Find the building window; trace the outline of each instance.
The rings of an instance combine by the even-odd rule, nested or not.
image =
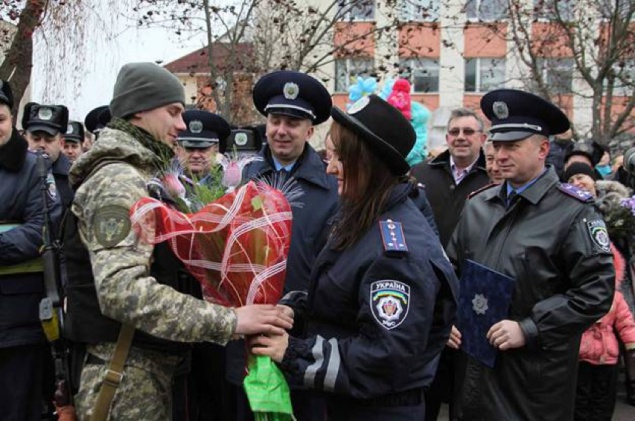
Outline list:
[[[560,21],[569,22],[574,20],[574,8],[577,0],[533,0],[533,7],[534,17],[538,19],[553,21]]]
[[[507,16],[507,0],[468,0],[466,6],[466,11],[468,19],[486,21],[493,21],[505,19]]]
[[[409,80],[415,93],[435,93],[439,91],[439,63],[437,59],[421,58],[417,58],[413,59],[404,59],[400,60],[400,77],[404,78]]]
[[[400,21],[405,22],[419,21],[430,22],[434,22],[439,20],[440,0],[399,0],[398,8]]]
[[[612,93],[613,96],[627,96],[629,97],[635,95],[635,60],[628,60],[621,63],[615,63],[612,67],[615,77]]]
[[[374,72],[374,62],[372,58],[343,58],[335,61],[335,69],[336,73],[335,88],[335,92],[346,92],[350,86],[356,82],[357,77],[362,77],[366,78],[371,76]]]
[[[568,94],[572,92],[572,87],[574,64],[574,58],[541,58],[537,60],[537,68],[541,73],[543,81],[546,87],[549,87],[550,92],[557,94]]]
[[[355,20],[370,21],[374,20],[375,4],[375,0],[338,0],[338,12],[337,16],[338,20],[345,20],[350,21]]]
[[[505,67],[506,63],[505,58],[468,58],[465,63],[465,92],[487,92],[491,90],[503,87],[505,82]]]

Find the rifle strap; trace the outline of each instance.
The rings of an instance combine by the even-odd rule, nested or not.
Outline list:
[[[131,325],[123,323],[115,346],[112,358],[108,365],[107,371],[96,399],[93,409],[93,413],[90,419],[92,421],[106,421],[117,389],[123,377],[124,366],[133,340],[135,328]]]

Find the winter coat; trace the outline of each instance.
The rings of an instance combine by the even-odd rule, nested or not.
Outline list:
[[[616,331],[627,349],[635,349],[635,320],[622,294],[618,289],[620,284],[624,278],[625,270],[625,262],[618,250],[612,246],[616,272],[616,292],[609,312],[583,333],[580,346],[580,360],[597,365],[616,365],[619,355],[619,344],[616,335]]]
[[[549,167],[531,186],[519,193],[515,201],[507,207],[506,184],[489,187],[474,195],[466,202],[463,214],[448,247],[448,256],[459,268],[469,259],[513,278],[516,282],[506,319],[518,322],[527,342],[522,347],[498,352],[494,369],[487,367],[468,357],[465,368],[457,373],[459,388],[456,398],[457,415],[466,420],[567,420],[573,417],[579,345],[581,334],[609,310],[613,298],[615,273],[607,234],[602,217],[594,206],[591,195],[573,186],[561,184],[553,168]]]
[[[51,174],[43,181],[39,174],[35,154],[28,151],[26,141],[13,127],[13,134],[6,144],[0,147],[0,223],[1,227],[0,232],[0,348],[38,343],[45,341],[39,318],[39,304],[45,294],[43,272],[1,273],[11,266],[31,261],[39,257],[42,245],[42,231],[44,223],[44,207],[48,205],[52,231],[56,233],[61,219],[61,204]],[[46,190],[47,204],[44,203],[41,186],[43,182],[47,184]],[[45,166],[50,167],[48,160]]]

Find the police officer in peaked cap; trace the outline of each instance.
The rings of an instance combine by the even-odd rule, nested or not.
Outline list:
[[[194,182],[205,183],[215,162],[216,155],[219,150],[219,143],[225,141],[230,133],[230,124],[222,117],[209,111],[199,110],[188,110],[183,113],[186,130],[180,132],[177,139],[179,147],[177,154],[187,174]]]
[[[25,136],[31,150],[39,150],[48,155],[52,163],[52,171],[62,202],[64,211],[69,208],[73,198],[73,193],[68,178],[71,162],[62,152],[65,143],[63,137],[67,130],[69,120],[67,107],[63,105],[50,105],[31,102],[25,105],[22,121],[22,125],[26,132]]]
[[[275,178],[279,180],[293,179],[298,190],[303,192],[301,198],[302,206],[292,207],[293,216],[292,237],[286,272],[285,292],[308,289],[311,269],[326,239],[328,231],[327,222],[336,210],[338,202],[336,177],[325,173],[324,163],[309,142],[314,134],[315,126],[329,120],[332,103],[330,94],[320,81],[309,75],[295,71],[276,71],[260,77],[253,90],[254,107],[266,118],[266,142],[259,153],[263,160],[250,163],[245,169],[242,179]],[[297,420],[324,419],[324,405],[305,391],[292,390],[292,402]],[[244,360],[228,362],[229,378],[234,384],[241,385],[244,374]],[[238,345],[228,352],[228,359],[235,353],[244,354],[244,346]]]
[[[477,334],[476,326],[462,326],[461,342],[498,350],[495,364],[492,368],[464,353],[465,363],[457,374],[458,391],[453,416],[463,420],[484,419],[530,419],[553,420],[573,419],[578,349],[582,333],[603,315],[611,306],[615,275],[607,232],[602,217],[595,208],[590,194],[574,186],[560,183],[556,171],[545,163],[550,147],[548,137],[565,132],[570,126],[568,118],[555,104],[530,93],[509,89],[499,89],[487,93],[481,100],[481,109],[491,121],[490,135],[495,149],[495,158],[505,182],[483,188],[468,199],[447,251],[456,267],[474,266],[474,262],[486,268],[478,271],[492,271],[514,278],[514,289],[510,301],[495,303],[509,308],[506,319],[480,326],[484,334]],[[490,301],[502,296],[495,283],[483,293]],[[471,306],[471,297],[461,297]],[[472,307],[462,310],[470,313]]]
[[[79,121],[69,121],[66,132],[63,137],[64,142],[63,152],[72,164],[82,153],[82,145],[84,141],[85,134],[84,127]]]

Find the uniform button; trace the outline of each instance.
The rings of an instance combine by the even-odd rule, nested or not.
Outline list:
[[[453,184],[449,186],[450,191],[451,190],[454,190],[455,189],[455,185]]]

